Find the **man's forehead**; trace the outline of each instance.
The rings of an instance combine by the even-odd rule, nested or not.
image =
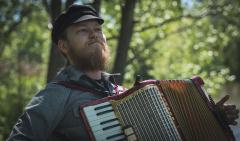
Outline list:
[[[86,20],[88,21],[84,21],[73,24],[73,26],[77,27],[82,26],[101,26],[98,21],[94,20]]]

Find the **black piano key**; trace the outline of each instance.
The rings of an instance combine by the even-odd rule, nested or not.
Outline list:
[[[116,137],[124,135],[124,133],[119,133],[117,134],[106,137],[108,138],[105,139],[109,140],[113,138],[117,138]],[[126,140],[125,137],[124,140]],[[120,140],[122,140],[121,138]]]
[[[100,112],[95,115],[99,116],[110,112],[113,112],[113,109],[109,110],[108,110]]]
[[[119,122],[118,124],[113,125],[106,127],[105,127],[102,129],[103,131],[106,130],[119,126],[120,126]]]
[[[115,121],[119,120],[116,118],[108,120],[107,120],[99,123],[102,125],[105,124]]]
[[[94,110],[100,110],[111,106],[111,104],[106,104],[108,105],[105,105],[94,108]]]
[[[125,138],[121,139],[115,141],[127,141],[127,139]]]

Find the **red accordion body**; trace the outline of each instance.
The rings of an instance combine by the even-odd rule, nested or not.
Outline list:
[[[206,93],[202,87],[204,83],[200,77],[196,77],[192,79],[182,80],[148,80],[140,82],[132,88],[119,95],[108,97],[87,103],[80,106],[82,118],[88,131],[90,139],[100,141],[120,140],[159,141],[233,141],[235,140],[231,130],[225,121],[221,113],[209,96]],[[124,132],[125,127],[131,127],[131,131],[130,135]]]

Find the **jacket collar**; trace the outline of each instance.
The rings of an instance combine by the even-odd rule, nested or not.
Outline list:
[[[104,83],[104,85],[99,84],[97,81],[92,79],[85,74],[84,71],[80,70],[74,66],[72,65],[70,65],[59,72],[54,81],[61,81],[72,82],[77,83],[83,86],[90,88],[92,88],[104,91],[109,91],[109,92],[113,91],[113,86],[109,80],[109,78],[111,75],[111,74],[104,72],[102,72],[102,77],[101,79]]]

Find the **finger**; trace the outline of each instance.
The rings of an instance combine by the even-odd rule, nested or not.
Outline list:
[[[238,115],[239,111],[240,110],[233,107],[235,106],[231,107],[223,107],[224,113],[226,114],[233,115],[235,115],[233,114]]]
[[[227,115],[227,120],[229,121],[233,121],[238,118],[238,115]]]
[[[233,120],[234,121],[227,121],[227,123],[233,125],[237,124],[237,121]]]
[[[224,96],[218,103],[217,101],[217,105],[221,106],[222,105],[231,97],[228,95]]]
[[[236,118],[234,119],[227,119],[227,123],[230,124],[234,125],[237,124]]]
[[[231,122],[227,122],[232,125],[237,125],[237,122],[235,121]]]
[[[223,109],[226,110],[237,110],[236,107],[236,105],[223,105]]]
[[[225,110],[225,114],[230,115],[237,115],[239,112],[239,110]]]

